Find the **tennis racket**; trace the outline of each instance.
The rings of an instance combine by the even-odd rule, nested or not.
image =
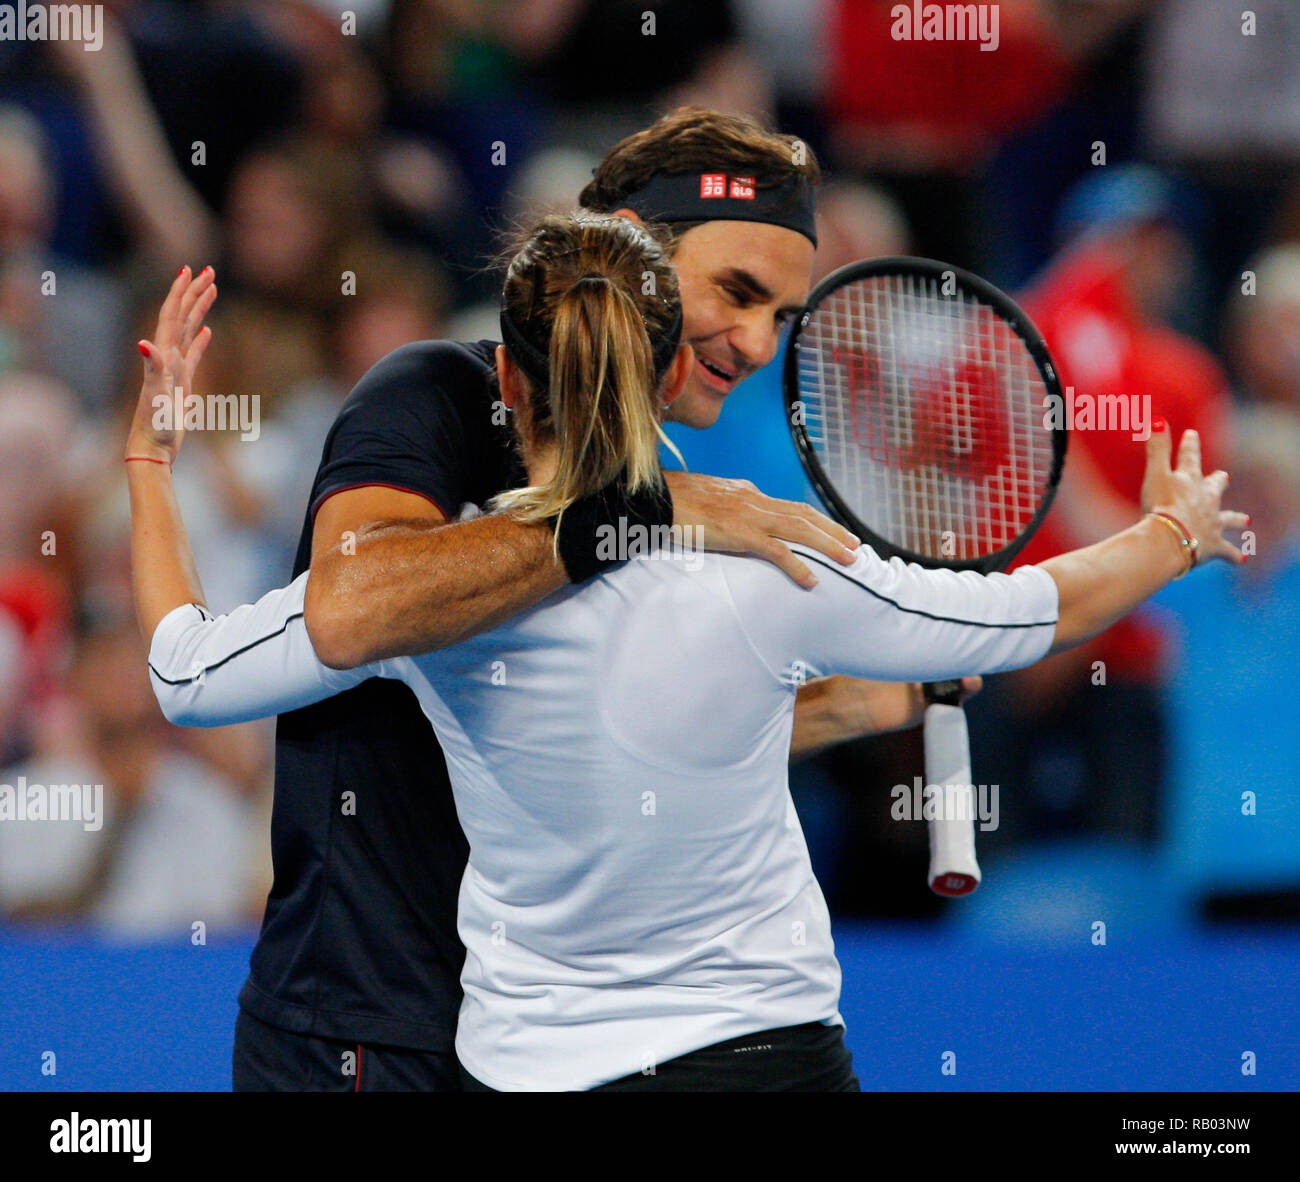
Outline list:
[[[1057,370],[1040,335],[1018,305],[991,284],[957,267],[920,258],[884,258],[844,266],[817,284],[790,337],[785,360],[784,387],[788,419],[802,463],[828,512],[886,559],[896,556],[925,566],[990,573],[1004,568],[1024,546],[1049,509],[1063,469],[1067,440],[1066,428],[1048,425],[1047,398],[1062,395]],[[965,896],[979,885],[968,733],[957,680],[927,685],[924,730],[927,788],[943,791],[930,824],[930,886],[939,895]]]

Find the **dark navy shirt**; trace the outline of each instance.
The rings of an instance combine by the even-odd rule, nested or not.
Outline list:
[[[457,898],[467,854],[441,749],[410,688],[394,680],[372,679],[336,697],[278,718],[272,840],[274,879],[262,927],[239,1003],[249,1013],[283,1029],[323,1037],[441,1051],[453,1050],[464,950],[456,931]],[[394,351],[365,375],[348,398],[327,437],[295,563],[294,577],[309,567],[314,515],[327,497],[354,486],[384,485],[426,496],[452,521],[466,502],[482,505],[494,494],[523,482],[509,427],[495,402],[494,341],[462,342],[417,342]]]

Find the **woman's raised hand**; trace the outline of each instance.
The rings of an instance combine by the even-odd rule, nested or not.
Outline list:
[[[1172,439],[1163,421],[1147,441],[1147,463],[1141,493],[1143,511],[1169,514],[1178,519],[1198,542],[1197,561],[1204,562],[1219,558],[1235,565],[1247,561],[1241,551],[1223,537],[1224,530],[1243,530],[1251,519],[1244,513],[1223,509],[1221,502],[1229,482],[1228,473],[1222,470],[1203,475],[1199,436],[1195,430],[1185,430],[1179,447],[1176,465],[1171,465]]]
[[[179,452],[184,432],[184,400],[191,393],[194,374],[212,336],[211,329],[202,322],[217,297],[214,271],[210,266],[193,276],[188,266],[182,268],[163,302],[154,338],[136,343],[144,359],[144,379],[127,442],[126,457],[155,459],[172,464]]]

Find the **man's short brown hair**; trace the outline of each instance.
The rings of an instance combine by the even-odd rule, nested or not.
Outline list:
[[[820,181],[820,169],[811,148],[798,138],[768,131],[748,117],[688,106],[679,108],[661,117],[654,124],[620,141],[605,156],[578,198],[583,207],[596,212],[612,212],[620,208],[625,198],[641,190],[654,176],[714,172],[753,176],[759,186],[780,183],[792,176],[802,176],[813,186]]]

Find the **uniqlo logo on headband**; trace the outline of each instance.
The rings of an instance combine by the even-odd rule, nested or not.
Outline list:
[[[724,197],[726,193],[727,178],[725,174],[701,174],[700,198],[713,198]]]
[[[731,198],[755,199],[754,177],[731,177],[729,194]]]

